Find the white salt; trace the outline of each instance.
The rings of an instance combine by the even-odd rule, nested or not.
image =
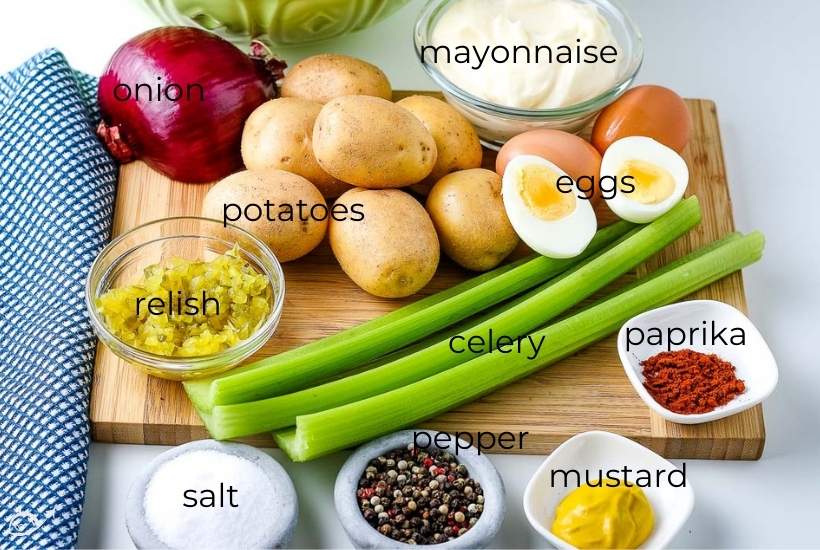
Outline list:
[[[261,548],[265,546],[271,523],[276,521],[276,511],[282,507],[277,501],[276,489],[261,468],[247,459],[214,450],[200,450],[185,453],[161,465],[148,484],[143,501],[147,523],[156,536],[166,545],[172,548]],[[215,507],[191,506],[193,500],[184,495],[200,499],[204,490],[211,490],[216,496]],[[229,486],[237,491],[230,496],[224,492]],[[219,507],[221,486],[224,506]],[[229,506],[229,496],[237,506]]]

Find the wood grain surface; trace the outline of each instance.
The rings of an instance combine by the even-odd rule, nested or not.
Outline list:
[[[424,423],[425,427],[451,431],[529,432],[524,449],[509,451],[531,454],[547,453],[576,433],[591,430],[608,430],[631,438],[669,458],[758,459],[763,451],[765,435],[761,406],[722,420],[700,425],[679,425],[668,422],[650,411],[635,393],[622,370],[612,336],[587,349],[506,388]],[[97,351],[90,410],[93,440],[106,442],[175,445],[208,436],[179,383],[153,378],[123,362],[100,343]],[[283,316],[277,332],[256,357],[268,356],[371,319],[414,299],[390,300],[375,298],[362,291],[343,274],[325,243],[309,256],[285,265],[287,291]],[[640,276],[665,263],[734,230],[731,201],[727,185],[715,105],[712,101],[692,99],[686,100],[694,120],[693,137],[684,155],[692,173],[688,193],[698,195],[703,211],[702,224],[627,277]],[[137,162],[122,166],[112,229],[115,236],[143,222],[170,216],[197,215],[209,185],[176,183],[149,169],[144,163]],[[745,311],[746,305],[741,274],[735,274],[690,297],[720,300]],[[466,278],[468,274],[444,258],[435,277],[422,294],[433,293]],[[274,446],[268,433],[244,440],[261,446]],[[491,167],[495,156],[488,151],[484,162]]]

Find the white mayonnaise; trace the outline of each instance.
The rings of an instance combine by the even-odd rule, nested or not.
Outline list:
[[[482,99],[499,105],[528,109],[548,109],[566,107],[593,98],[617,84],[624,62],[621,50],[607,21],[594,6],[570,0],[456,0],[438,20],[432,34],[437,65],[446,78],[458,87]]]

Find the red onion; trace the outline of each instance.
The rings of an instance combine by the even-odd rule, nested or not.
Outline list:
[[[176,180],[191,182],[207,182],[219,179],[241,168],[240,141],[244,122],[255,108],[276,94],[276,81],[283,76],[284,62],[265,56],[258,43],[253,46],[253,56],[246,55],[227,41],[207,31],[184,27],[164,27],[142,33],[122,45],[113,55],[99,82],[98,97],[103,117],[97,132],[113,156],[122,163],[140,158],[155,169]]]

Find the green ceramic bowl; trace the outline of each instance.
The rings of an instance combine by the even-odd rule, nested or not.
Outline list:
[[[214,32],[236,43],[247,44],[253,37],[273,46],[293,46],[319,41],[362,29],[376,23],[404,6],[410,0],[144,0],[168,24],[200,27]]]

